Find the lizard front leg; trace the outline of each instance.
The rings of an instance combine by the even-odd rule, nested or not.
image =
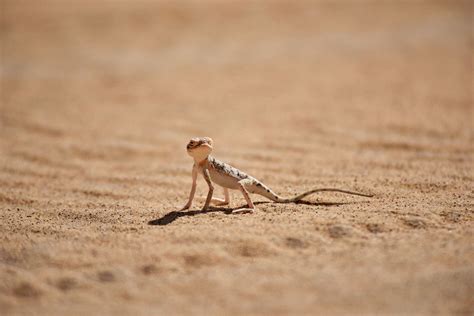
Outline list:
[[[189,209],[192,205],[196,189],[196,183],[198,171],[198,169],[194,164],[192,171],[192,185],[191,190],[187,204],[181,209],[181,211],[184,210]]]
[[[207,210],[209,206],[212,199],[213,192],[214,188],[211,180],[210,175],[208,170],[204,168],[202,171],[203,176],[208,185],[209,189],[207,197],[204,205],[202,209],[203,211]]]

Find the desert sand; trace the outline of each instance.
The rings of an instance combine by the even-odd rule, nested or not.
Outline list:
[[[0,315],[472,315],[474,311],[473,160],[472,5],[467,1],[323,1],[268,2],[252,1],[25,1],[1,0],[0,233]],[[261,180],[285,197],[316,187],[333,187],[375,194],[373,198],[322,192],[299,204],[273,204],[256,195],[257,209],[253,214],[235,213],[246,201],[234,190],[230,207],[217,207],[200,212],[208,186],[200,179],[195,203],[190,211],[177,212],[185,203],[190,190],[192,161],[184,149],[192,136],[208,136],[214,138],[214,155]]]

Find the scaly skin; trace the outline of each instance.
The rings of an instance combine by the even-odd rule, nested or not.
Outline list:
[[[192,186],[188,202],[182,209],[183,210],[190,208],[193,201],[196,188],[196,180],[198,174],[202,174],[208,185],[209,189],[205,204],[202,210],[207,210],[211,202],[220,205],[228,205],[230,201],[228,189],[240,190],[248,204],[247,208],[240,209],[240,211],[254,211],[255,207],[250,197],[249,193],[258,194],[278,203],[288,203],[297,202],[311,194],[324,191],[337,192],[368,197],[373,197],[369,195],[351,191],[331,188],[323,188],[311,190],[303,193],[292,198],[285,198],[281,197],[274,192],[267,186],[255,178],[226,163],[220,161],[211,156],[213,142],[211,138],[205,137],[200,138],[195,138],[191,139],[187,146],[187,152],[194,159],[194,163],[192,173]],[[214,187],[214,183],[224,188],[224,199],[213,198]]]

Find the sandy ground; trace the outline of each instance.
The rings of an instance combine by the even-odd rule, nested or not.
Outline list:
[[[5,315],[340,315],[468,315],[474,312],[473,160],[472,39],[472,7],[469,2],[449,1],[438,3],[423,1],[254,2],[38,1],[1,1],[0,260],[0,314]],[[372,199],[324,192],[301,204],[259,203],[254,214],[236,214],[231,211],[245,203],[239,193],[233,191],[231,207],[200,211],[207,190],[204,180],[198,182],[198,198],[191,211],[176,213],[185,203],[190,187],[191,160],[184,150],[189,137],[210,136],[215,140],[215,155],[260,179],[282,195],[289,196],[314,187],[336,187],[376,194]]]

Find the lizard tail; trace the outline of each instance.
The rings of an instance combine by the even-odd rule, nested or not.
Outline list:
[[[367,197],[373,197],[373,195],[366,194],[357,192],[339,189],[333,188],[324,188],[314,189],[300,194],[292,198],[285,198],[280,196],[264,185],[262,183],[254,189],[257,189],[252,192],[263,196],[275,202],[280,203],[292,203],[297,202],[310,195],[315,193],[322,192],[338,192],[347,194],[360,196]]]
[[[314,189],[303,193],[296,196],[292,198],[279,198],[278,202],[283,203],[290,203],[297,202],[310,195],[315,193],[322,192],[338,192],[347,194],[360,196],[367,197],[373,197],[373,195],[366,194],[352,191],[333,188],[320,188],[318,189]]]

